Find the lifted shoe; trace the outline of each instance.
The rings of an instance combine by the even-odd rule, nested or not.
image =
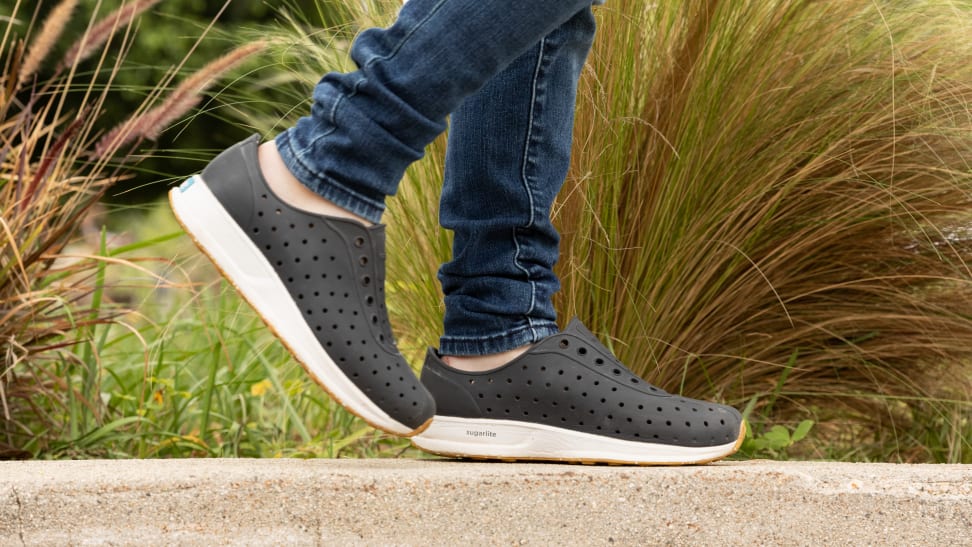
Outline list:
[[[203,172],[170,191],[171,208],[188,234],[255,310],[312,377],[345,408],[377,428],[401,436],[413,436],[428,426],[434,413],[434,401],[396,348],[385,308],[384,226],[367,227],[355,221],[313,214],[285,204],[271,190],[262,175],[257,158],[259,138],[254,136],[221,153]]]

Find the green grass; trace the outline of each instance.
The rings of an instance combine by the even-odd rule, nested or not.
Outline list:
[[[147,272],[110,266],[104,298],[123,301],[135,311],[117,319],[114,325],[99,325],[85,336],[91,343],[75,352],[98,360],[74,366],[65,363],[57,372],[77,394],[52,421],[66,425],[56,441],[40,450],[42,457],[380,457],[397,455],[408,449],[408,443],[376,432],[361,420],[347,413],[305,374],[254,313],[218,275],[179,228],[164,204],[145,214],[122,213],[113,223],[134,227],[133,239],[146,242],[110,252],[116,256],[171,256],[145,264]],[[99,420],[80,420],[75,417],[89,414],[90,402],[99,402]]]

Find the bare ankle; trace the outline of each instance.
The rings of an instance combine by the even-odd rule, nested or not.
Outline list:
[[[453,368],[467,372],[486,372],[500,367],[506,364],[520,356],[531,348],[533,344],[530,344],[504,352],[480,356],[443,356],[443,362]]]
[[[260,145],[258,154],[261,171],[268,184],[275,194],[286,203],[305,211],[333,217],[344,218],[355,220],[367,226],[373,225],[373,223],[341,207],[312,191],[299,181],[289,170],[284,163],[276,147],[275,142],[271,140]]]

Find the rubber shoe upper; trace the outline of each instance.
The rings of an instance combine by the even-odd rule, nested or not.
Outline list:
[[[728,406],[672,395],[646,382],[632,373],[575,318],[562,333],[548,337],[519,357],[501,368],[485,373],[468,373],[448,367],[431,349],[422,372],[422,381],[436,399],[437,416],[526,422],[629,441],[692,447],[720,446],[737,441],[741,434],[742,420],[739,412]]]

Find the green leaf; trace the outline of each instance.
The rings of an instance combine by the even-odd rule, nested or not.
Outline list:
[[[795,443],[805,438],[808,434],[814,425],[814,421],[810,420],[803,420],[795,429],[792,435],[792,442]]]
[[[764,436],[764,437],[773,449],[779,449],[785,448],[791,444],[791,439],[789,431],[784,427],[780,425],[774,425]]]

